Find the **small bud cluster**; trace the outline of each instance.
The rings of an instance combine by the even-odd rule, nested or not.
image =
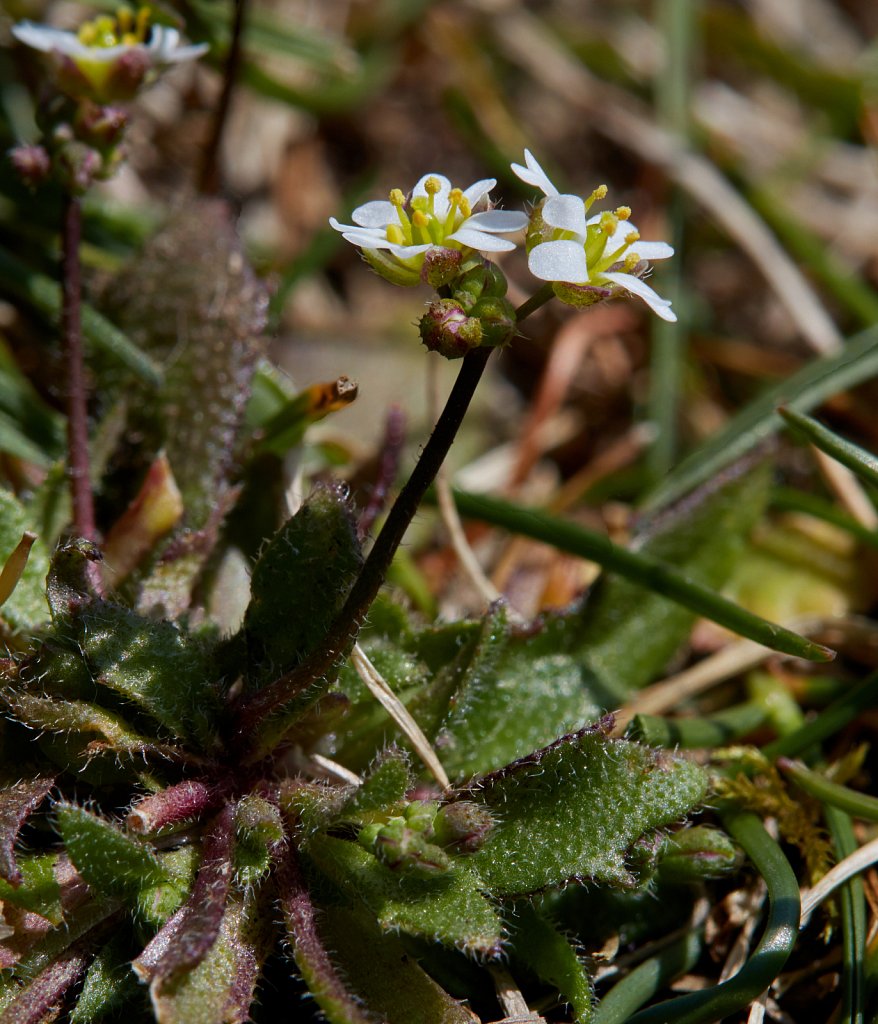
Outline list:
[[[76,34],[26,22],[14,26],[13,33],[21,43],[49,55],[55,94],[43,103],[37,117],[42,136],[40,143],[20,146],[12,150],[10,160],[24,183],[34,188],[52,177],[71,195],[81,195],[96,181],[112,176],[124,155],[123,138],[129,116],[118,104],[131,101],[157,68],[202,55],[207,46],[178,47],[179,32],[152,22],[152,11],[145,6],[136,11],[122,7],[114,17],[102,16],[82,25]]]
[[[494,825],[489,810],[472,802],[464,801],[441,806],[433,802],[416,800],[408,804],[402,813],[361,827],[358,838],[360,843],[391,869],[413,875],[428,877],[448,871],[452,862],[450,854],[471,854],[481,848]]]

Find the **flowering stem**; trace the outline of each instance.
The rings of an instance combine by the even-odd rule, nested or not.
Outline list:
[[[454,440],[493,350],[489,347],[480,347],[469,352],[463,359],[459,373],[445,406],[411,475],[399,493],[340,612],[330,627],[321,648],[303,663],[239,705],[234,716],[236,720],[235,741],[246,743],[254,739],[253,730],[265,719],[321,676],[328,672],[335,661],[343,655],[355,639],[359,628],[385,579],[392,560],[428,488],[435,478]]]
[[[198,185],[201,192],[207,195],[216,195],[220,190],[221,185],[220,166],[220,152],[223,135],[230,111],[233,93],[238,80],[243,54],[242,45],[246,11],[246,0],[234,0],[234,10],[229,47],[225,58],[222,90],[215,112],[210,136],[203,152]]]
[[[63,215],[62,242],[62,299],[61,320],[62,344],[66,366],[68,470],[71,492],[73,530],[77,535],[91,541],[97,540],[89,463],[87,402],[81,322],[81,272],[79,251],[81,238],[81,206],[78,198],[69,195],[66,200]]]
[[[517,322],[520,323],[547,302],[554,296],[553,286],[551,282],[547,282],[534,294],[517,308],[515,312]]]

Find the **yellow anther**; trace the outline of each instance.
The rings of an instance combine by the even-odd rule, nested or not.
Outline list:
[[[640,258],[636,252],[627,255],[623,262],[623,272],[632,272],[640,262]]]
[[[389,200],[394,207],[402,207],[405,203],[405,196],[401,189],[396,188],[390,191]]]
[[[625,236],[625,241],[627,245],[631,245],[640,240],[640,233],[635,230]]]
[[[615,215],[619,220],[624,221],[628,220],[631,215],[631,208],[627,206],[620,206],[614,211]]]
[[[429,224],[429,216],[421,210],[415,210],[412,215],[411,220],[414,227],[421,228],[426,228]]]
[[[469,218],[472,214],[471,207],[469,201],[466,197],[463,197],[460,206],[460,210],[464,218]]]
[[[441,191],[442,185],[438,178],[430,176],[424,181],[424,188],[428,196],[433,196]]]
[[[607,211],[602,214],[599,227],[601,232],[609,236],[614,234],[618,226],[618,219],[614,214]]]
[[[405,237],[402,229],[399,225],[391,224],[387,226],[386,233],[387,240],[393,244],[401,245],[405,243]]]
[[[152,17],[152,11],[150,7],[146,6],[142,6],[138,10],[136,19],[137,33],[141,40],[145,40],[148,36]]]
[[[463,191],[459,188],[453,188],[450,192],[448,197],[450,205],[460,205],[464,199]]]
[[[136,45],[141,41],[135,33],[128,32],[121,35],[121,43],[127,46],[132,46]]]
[[[606,184],[602,184],[593,190],[590,198],[594,201],[604,199],[608,192],[608,188]]]

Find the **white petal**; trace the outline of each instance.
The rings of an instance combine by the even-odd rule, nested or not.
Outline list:
[[[588,283],[588,269],[583,245],[579,242],[567,240],[559,240],[539,244],[531,250],[528,260],[529,269],[534,276],[541,280],[580,284]]]
[[[353,230],[343,231],[343,237],[346,240],[359,247],[366,249],[386,249],[391,248],[391,244],[384,235],[375,231],[354,228]]]
[[[353,211],[352,218],[355,224],[370,228],[385,227],[391,223],[398,223],[395,206],[388,201],[370,201],[360,206]]]
[[[463,192],[464,197],[468,202],[471,209],[475,209],[484,197],[485,198],[497,183],[496,179],[484,179],[474,183]]]
[[[448,236],[448,240],[456,241],[475,250],[493,252],[510,251],[516,248],[515,243],[478,230],[463,226],[454,233]]]
[[[73,56],[79,56],[87,54],[89,49],[82,44],[74,33],[68,32],[29,22],[22,22],[12,27],[12,33],[18,40],[26,45],[43,52],[49,52],[56,50],[62,53]]]
[[[648,285],[641,279],[633,275],[621,273],[608,272],[601,275],[601,280],[608,280],[618,285],[633,294],[643,299],[660,318],[672,323],[677,321],[676,315],[671,309],[671,302],[661,297]]]
[[[397,257],[404,260],[427,251],[433,247],[432,243],[406,246],[388,243],[380,248],[387,248]]]
[[[460,228],[472,228],[488,232],[513,232],[521,230],[527,226],[529,217],[522,212],[494,210],[476,214],[467,219]]]
[[[510,168],[522,181],[539,189],[547,196],[558,196],[558,190],[552,183],[539,164],[532,155],[529,150],[525,149],[524,154],[526,167],[513,163]]]
[[[546,224],[552,227],[573,232],[584,245],[586,230],[585,203],[580,197],[571,195],[555,195],[546,199],[541,211],[541,215]]]
[[[452,187],[450,181],[444,176],[435,172],[426,174],[422,176],[412,190],[412,196],[426,196],[427,194],[424,184],[429,178],[433,178],[439,181],[440,185],[440,190],[439,194],[445,193],[446,197]]]
[[[638,241],[632,245],[629,251],[637,254],[641,260],[652,261],[668,258],[674,255],[674,248],[667,243],[658,241]]]

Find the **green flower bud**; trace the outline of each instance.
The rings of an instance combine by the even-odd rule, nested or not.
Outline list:
[[[501,297],[506,294],[507,282],[504,274],[496,264],[486,260],[462,274],[454,284],[453,297],[457,300],[468,310],[483,297]]]
[[[706,826],[696,826],[678,831],[666,840],[658,867],[658,876],[661,881],[679,884],[696,884],[700,882],[725,876],[737,870],[742,860],[741,853],[729,836],[721,830]]]
[[[435,351],[450,359],[460,358],[482,343],[482,326],[479,318],[469,317],[460,303],[452,299],[438,299],[431,303],[427,311],[419,322],[419,332],[424,345],[431,351]]]
[[[515,335],[517,328],[517,321],[513,305],[505,297],[486,296],[479,300],[470,311],[470,317],[477,317],[481,325],[481,345],[491,347],[498,347],[508,344]]]

